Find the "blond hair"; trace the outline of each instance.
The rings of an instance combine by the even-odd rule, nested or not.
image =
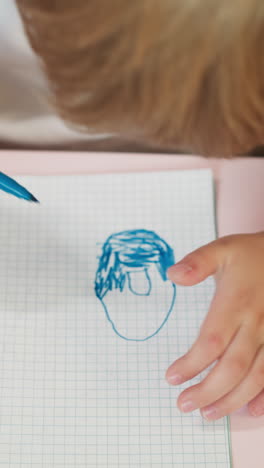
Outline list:
[[[262,42],[264,38],[264,0],[17,0],[25,28],[33,48],[42,60],[50,84],[56,107],[63,119],[91,132],[112,132],[166,147],[180,148],[205,154],[224,155],[243,152],[263,142],[264,80]]]

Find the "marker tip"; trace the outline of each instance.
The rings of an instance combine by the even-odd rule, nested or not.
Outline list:
[[[30,201],[37,203],[40,203],[39,200],[37,200],[31,193]]]

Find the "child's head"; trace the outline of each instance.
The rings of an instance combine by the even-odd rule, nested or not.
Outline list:
[[[189,151],[220,155],[243,152],[263,142],[264,85],[263,56],[264,22],[264,0],[17,0],[32,46],[43,60],[59,112],[65,120],[95,132],[112,132],[165,147],[185,149]]]

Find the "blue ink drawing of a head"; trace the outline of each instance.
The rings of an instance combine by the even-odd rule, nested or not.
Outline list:
[[[120,337],[129,341],[145,341],[157,335],[167,321],[172,311],[176,296],[176,287],[167,279],[166,270],[175,263],[173,249],[153,231],[141,229],[120,232],[110,236],[103,245],[95,280],[95,293],[102,303],[106,316],[116,334]]]

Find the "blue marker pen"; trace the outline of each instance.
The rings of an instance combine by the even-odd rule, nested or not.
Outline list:
[[[19,184],[14,180],[8,176],[1,172],[0,173],[0,189],[17,197],[20,198],[27,200],[27,201],[38,202],[38,200],[25,188]]]

